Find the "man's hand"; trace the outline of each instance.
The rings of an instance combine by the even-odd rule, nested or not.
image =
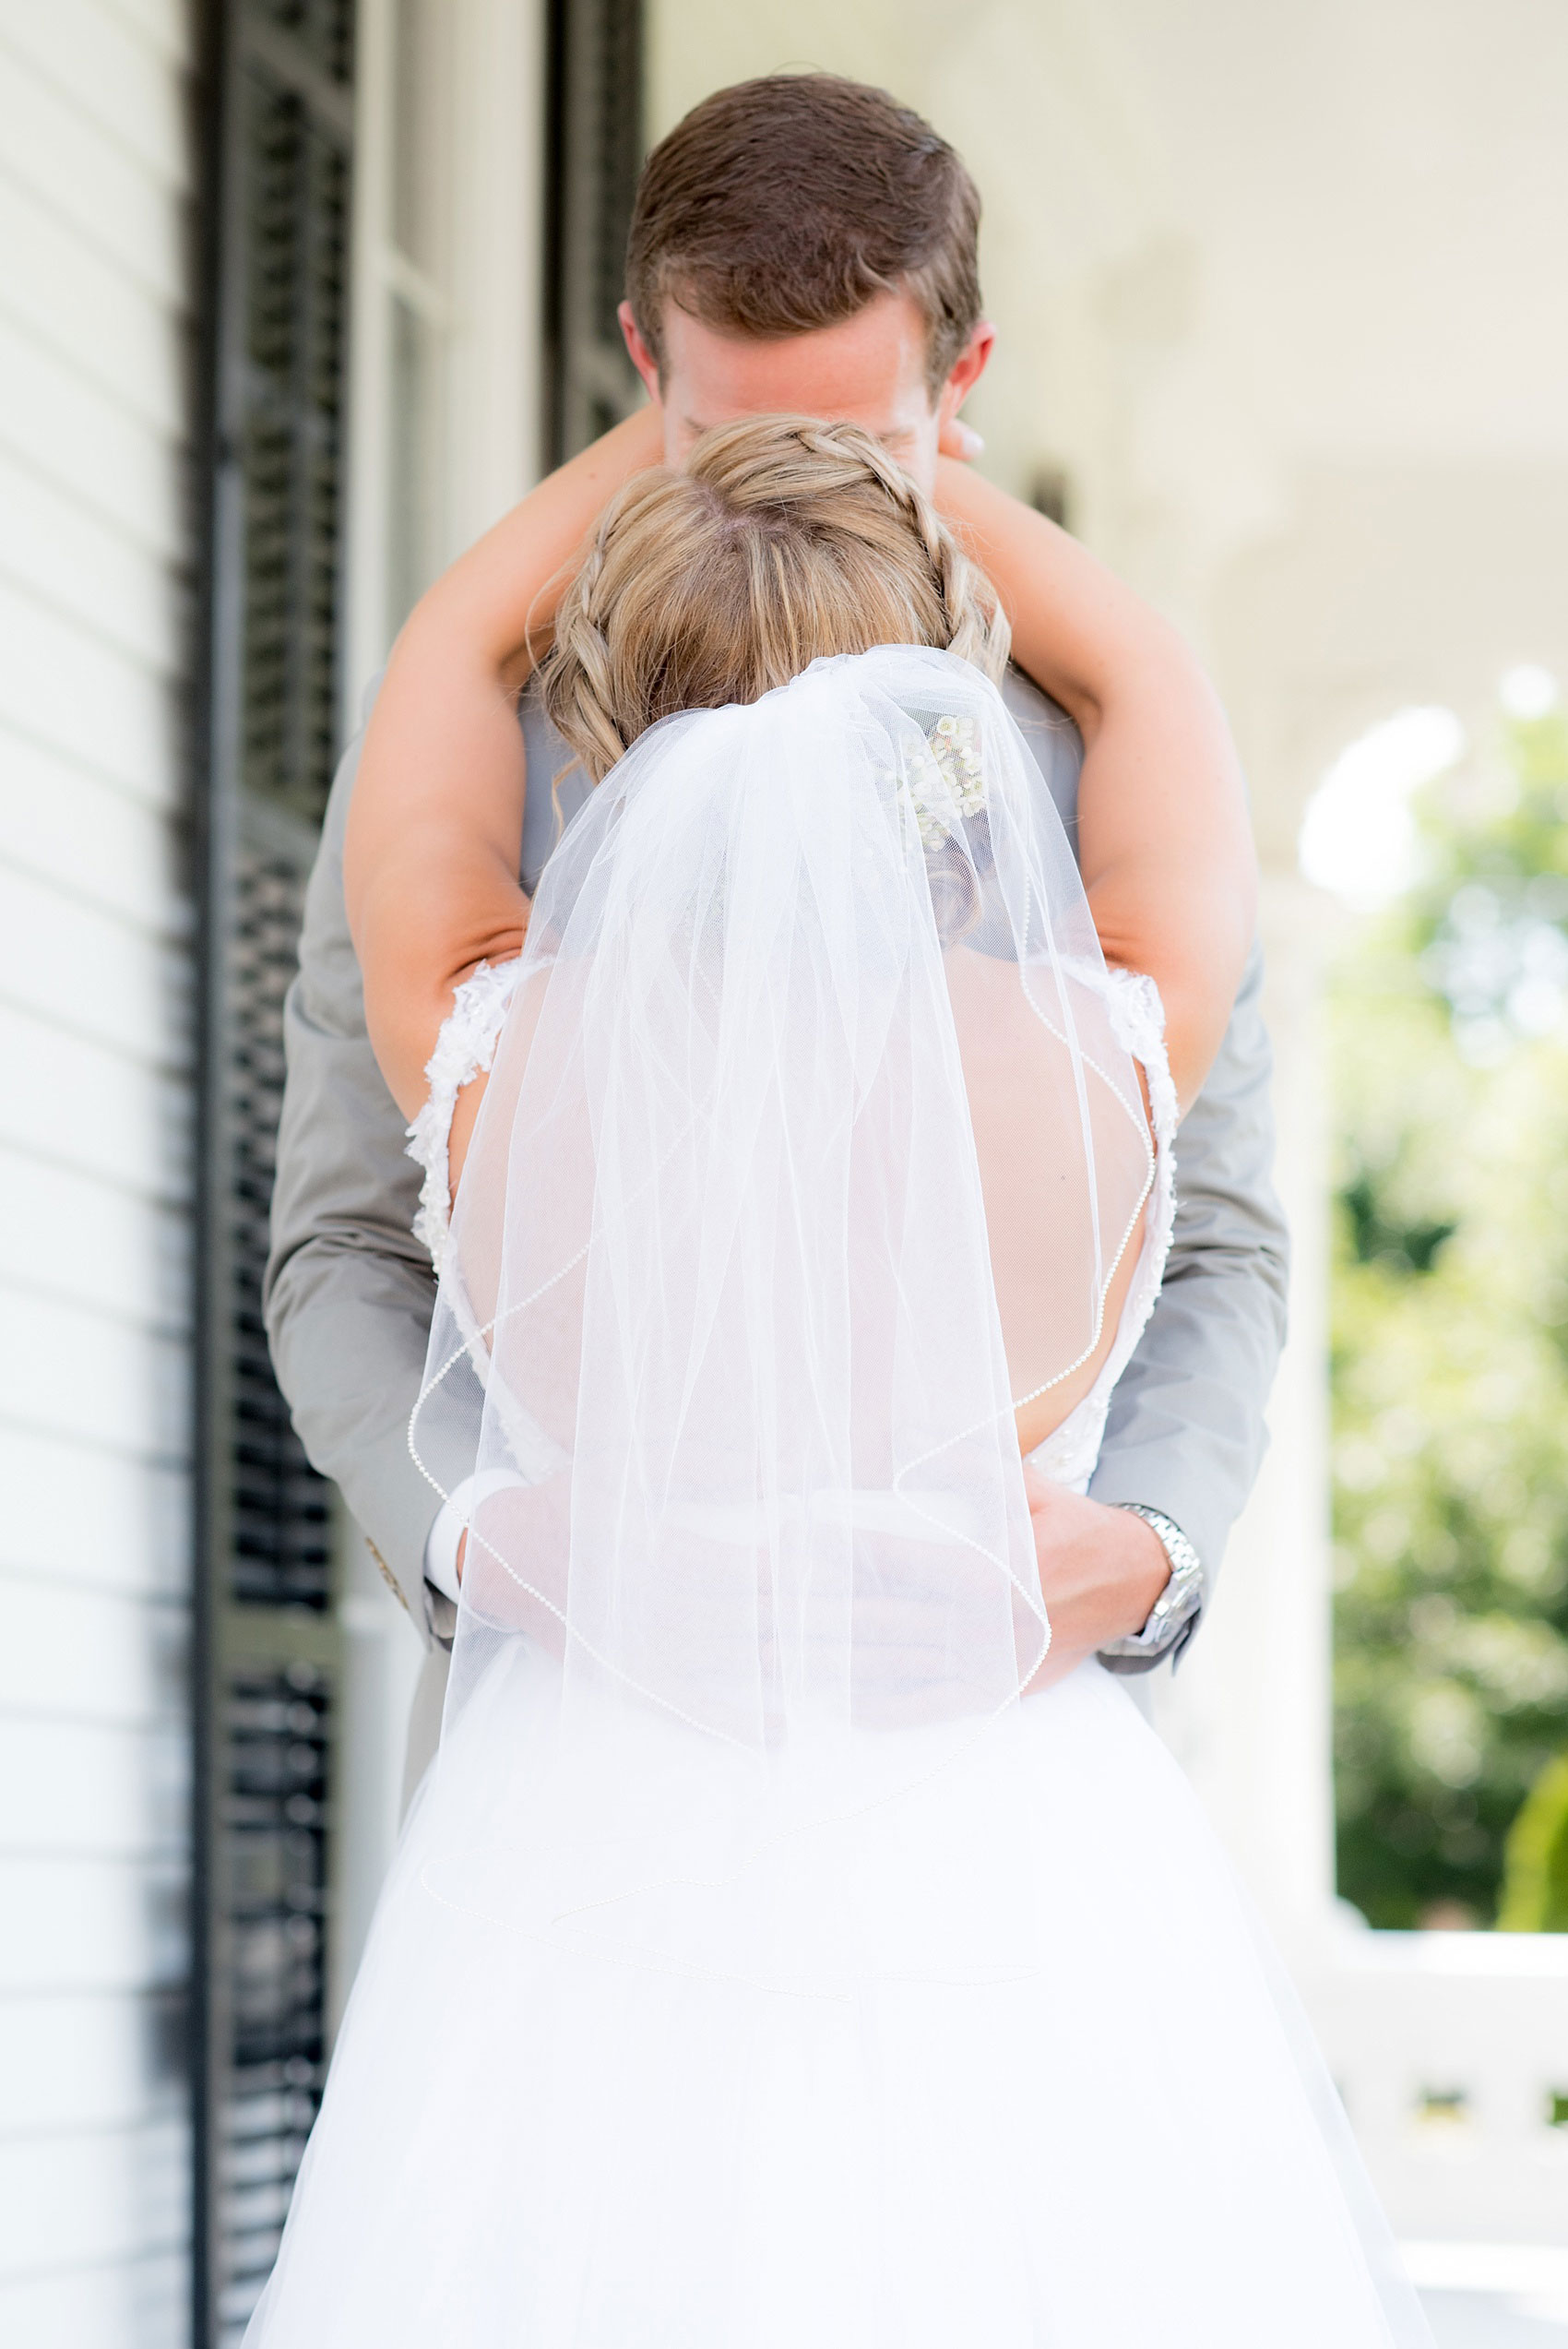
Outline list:
[[[1052,1632],[1051,1650],[1032,1686],[1048,1687],[1111,1640],[1140,1630],[1169,1580],[1170,1568],[1164,1547],[1150,1526],[1133,1513],[1078,1496],[1055,1484],[1026,1461],[1024,1472],[1042,1593]]]

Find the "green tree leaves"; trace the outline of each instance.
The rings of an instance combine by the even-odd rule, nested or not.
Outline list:
[[[1568,1755],[1550,1762],[1538,1778],[1516,1817],[1506,1841],[1503,1890],[1497,1921],[1502,1930],[1568,1932]]]
[[[1410,1926],[1439,1914],[1489,1924],[1496,1914],[1510,1828],[1568,1742],[1568,727],[1551,718],[1512,728],[1491,770],[1440,778],[1417,803],[1426,876],[1402,907],[1362,926],[1336,970],[1329,1004],[1337,1163],[1333,1331],[1337,1796],[1340,1890],[1379,1926]]]

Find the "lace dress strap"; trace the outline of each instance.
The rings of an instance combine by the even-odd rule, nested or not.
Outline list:
[[[437,1273],[441,1271],[450,1232],[451,1191],[449,1166],[449,1141],[457,1096],[464,1086],[490,1068],[521,969],[520,960],[495,966],[483,962],[455,991],[453,1009],[442,1025],[425,1072],[430,1090],[425,1103],[408,1129],[407,1153],[424,1172],[420,1202],[411,1229],[428,1248]]]

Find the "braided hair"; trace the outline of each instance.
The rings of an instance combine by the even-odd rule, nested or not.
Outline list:
[[[1006,662],[1009,632],[993,590],[924,494],[873,437],[856,425],[776,415],[725,424],[702,436],[679,471],[659,468],[636,476],[610,505],[556,616],[553,645],[539,670],[545,709],[596,782],[647,727],[681,710],[753,702],[801,673],[816,658],[904,642],[954,650],[998,680]]]

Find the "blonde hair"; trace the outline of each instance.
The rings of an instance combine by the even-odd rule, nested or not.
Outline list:
[[[682,710],[752,702],[802,673],[815,658],[897,643],[955,650],[998,682],[1006,662],[1010,632],[992,589],[923,494],[873,437],[855,425],[775,415],[722,425],[701,437],[680,471],[660,468],[636,476],[606,508],[583,566],[563,599],[539,682],[546,711],[596,783],[648,726]]]

